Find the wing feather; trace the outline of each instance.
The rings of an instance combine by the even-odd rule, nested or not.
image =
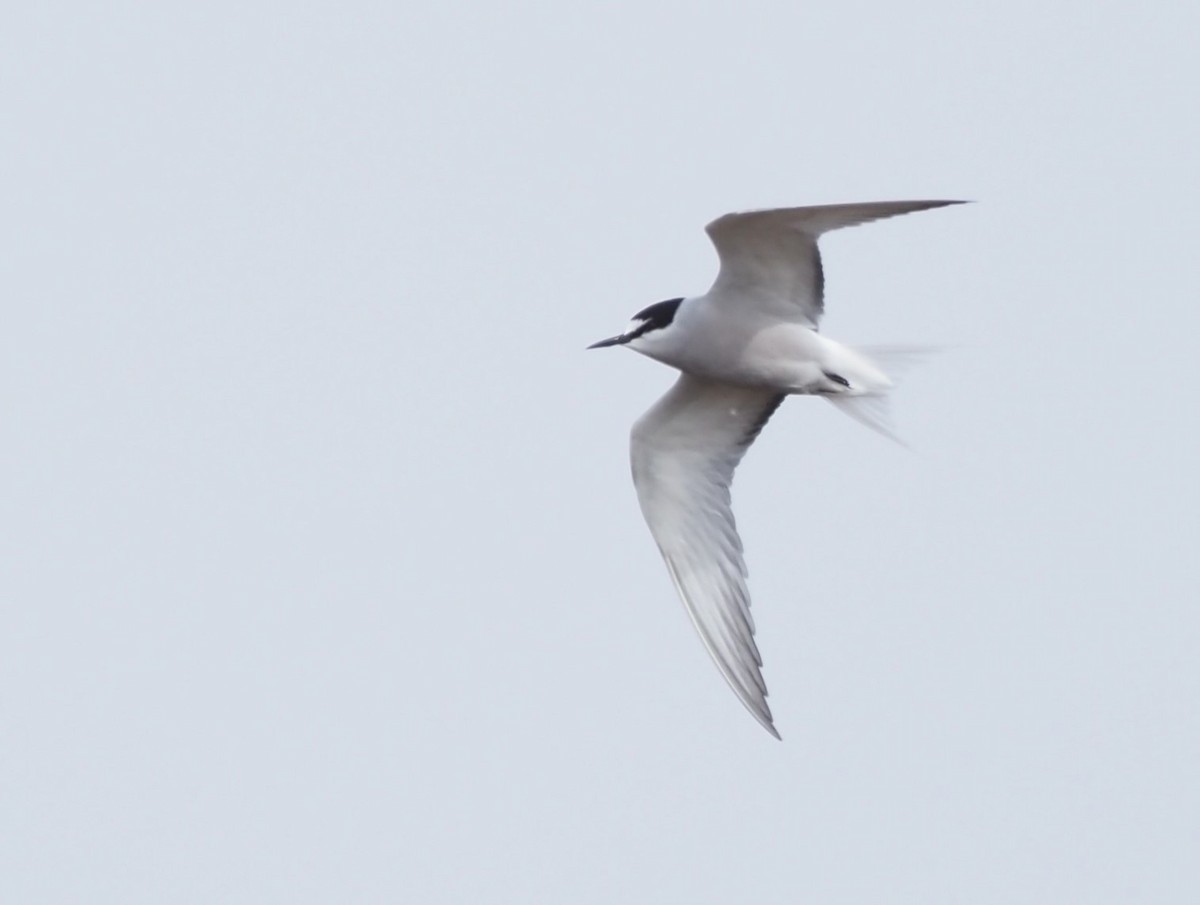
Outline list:
[[[824,278],[817,240],[825,232],[902,214],[961,203],[957,201],[928,200],[922,201],[876,202],[777,209],[728,214],[709,223],[706,230],[719,255],[720,270],[710,293],[712,297],[751,301],[766,306],[783,317],[800,318],[815,329],[824,310]]]
[[[631,441],[632,472],[641,508],[675,586],[709,654],[741,701],[767,730],[778,737],[766,699],[767,689],[761,674],[762,659],[756,645],[741,542],[731,508],[730,487],[736,466],[784,396],[767,391],[733,386],[682,374],[674,386],[634,425]]]

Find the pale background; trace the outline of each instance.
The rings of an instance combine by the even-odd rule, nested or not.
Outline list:
[[[10,903],[1200,902],[1200,622],[1196,565],[1200,190],[1195,7],[1161,3],[520,3],[24,4],[1,17],[0,422],[0,900]],[[968,197],[980,203],[850,230],[827,239],[828,335],[850,342],[934,343],[950,348],[906,381],[895,411],[909,453],[812,400],[789,401],[748,456],[734,488],[781,745],[743,712],[694,637],[638,512],[627,469],[627,427],[674,379],[668,369],[624,352],[583,352],[649,302],[706,289],[716,266],[702,224],[740,208],[912,197]]]

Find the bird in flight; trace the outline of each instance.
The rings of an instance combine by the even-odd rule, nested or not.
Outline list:
[[[731,506],[730,487],[737,464],[787,395],[818,395],[868,426],[892,437],[885,403],[892,384],[884,368],[901,363],[912,350],[879,350],[869,355],[821,335],[817,330],[824,307],[824,280],[817,239],[826,232],[879,219],[963,202],[926,200],[798,207],[726,214],[705,227],[721,261],[717,278],[705,295],[661,301],[638,312],[623,332],[588,348],[623,346],[680,370],[678,381],[633,426],[631,436],[632,473],[640,507],[677,591],[710,656],[740,700],[767,731],[779,739],[768,704],[746,582],[747,572]]]

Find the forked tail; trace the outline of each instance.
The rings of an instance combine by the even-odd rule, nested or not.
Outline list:
[[[839,410],[873,430],[907,448],[908,444],[898,436],[894,429],[890,409],[890,393],[912,367],[926,359],[939,350],[931,347],[897,346],[872,346],[858,350],[887,375],[892,385],[885,389],[857,394],[849,393],[824,396]]]

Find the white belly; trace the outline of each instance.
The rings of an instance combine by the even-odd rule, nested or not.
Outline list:
[[[630,344],[634,350],[693,375],[740,385],[767,388],[787,393],[860,393],[882,390],[891,385],[882,371],[863,355],[798,323],[781,321],[754,324],[754,318],[730,317],[727,311],[707,309],[703,305],[682,309],[677,317],[689,329],[665,332],[660,336],[653,333]],[[829,375],[836,375],[850,384],[846,387]]]

